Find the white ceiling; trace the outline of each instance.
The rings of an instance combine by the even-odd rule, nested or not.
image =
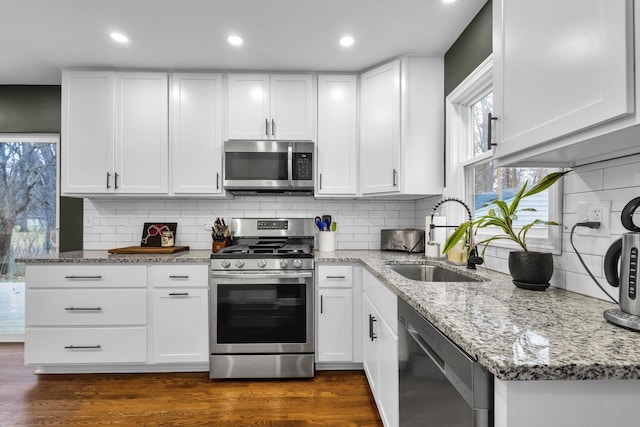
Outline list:
[[[60,84],[60,69],[77,67],[176,70],[248,70],[353,72],[362,70],[392,57],[407,53],[443,55],[487,0],[460,0],[447,4],[440,0],[130,0],[0,0],[1,21],[0,26],[0,84]],[[118,45],[108,37],[113,30],[129,35],[129,45]],[[232,33],[241,34],[245,44],[239,48],[228,45],[225,38]],[[347,49],[340,47],[337,40],[346,33],[355,37],[355,44]]]

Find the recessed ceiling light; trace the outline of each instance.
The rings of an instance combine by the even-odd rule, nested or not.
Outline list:
[[[354,42],[354,38],[350,36],[344,36],[340,39],[339,43],[344,47],[347,47],[352,46]]]
[[[234,35],[232,35],[228,37],[227,40],[230,44],[235,46],[239,46],[243,44],[243,40],[240,36]]]
[[[116,32],[112,32],[110,35],[113,40],[119,43],[123,43],[124,44],[129,42],[129,40],[127,36],[121,33]]]
[[[456,1],[457,0],[442,0],[444,4],[445,3],[452,3]]]

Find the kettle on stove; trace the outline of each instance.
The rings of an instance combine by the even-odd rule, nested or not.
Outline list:
[[[607,251],[604,260],[604,275],[611,286],[619,287],[619,308],[604,311],[604,316],[609,322],[634,330],[640,331],[640,300],[638,296],[638,274],[640,247],[640,221],[636,224],[633,220],[634,213],[640,205],[640,196],[629,202],[622,210],[621,219],[623,226],[631,232],[623,234],[622,238],[615,241]],[[620,268],[618,273],[618,261],[620,261]]]

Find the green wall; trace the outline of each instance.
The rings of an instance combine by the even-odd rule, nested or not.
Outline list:
[[[43,85],[0,85],[0,133],[60,133],[61,121],[61,87],[56,85],[47,86]],[[59,209],[60,215],[59,248],[60,252],[83,249],[83,199],[60,197]]]
[[[487,2],[446,53],[444,57],[445,76],[444,89],[445,97],[454,89],[481,63],[492,53],[492,0],[488,0]]]
[[[61,119],[61,87],[56,85],[49,86],[41,85],[2,85],[0,89],[0,132],[7,133],[60,133]]]

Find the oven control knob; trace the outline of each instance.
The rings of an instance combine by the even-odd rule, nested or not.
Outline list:
[[[261,259],[257,261],[257,266],[260,268],[264,268],[266,265],[266,261],[262,259]]]
[[[298,259],[295,259],[293,262],[294,269],[295,268],[301,268],[302,264],[302,260]]]
[[[280,261],[280,267],[283,268],[289,267],[288,266],[288,260],[283,259],[283,260]]]
[[[244,265],[244,261],[242,260],[237,260],[235,264],[236,267],[238,268],[242,268]]]
[[[224,268],[228,268],[230,265],[231,264],[229,260],[222,260],[221,262],[221,266]]]

